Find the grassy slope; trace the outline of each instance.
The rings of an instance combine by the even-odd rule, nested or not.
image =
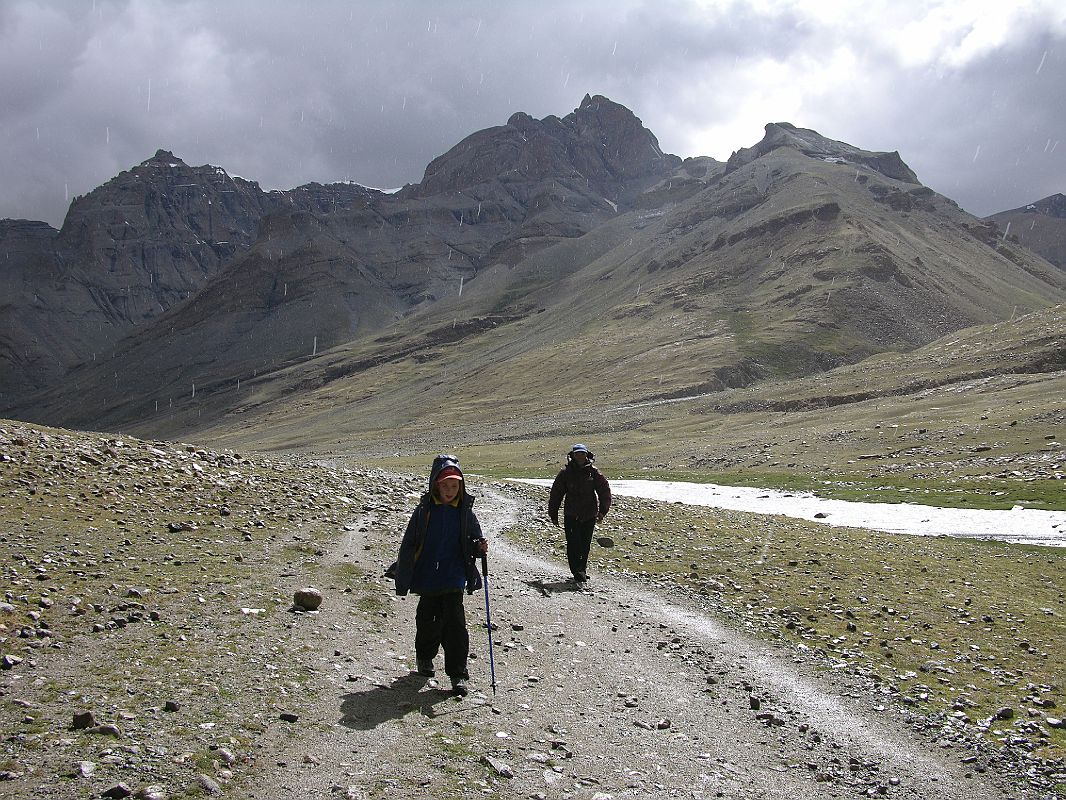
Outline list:
[[[620,477],[656,477],[812,490],[841,499],[923,502],[951,506],[1008,508],[1015,504],[1051,509],[1066,509],[1066,460],[1059,437],[1066,419],[1060,399],[1066,394],[1061,330],[1066,329],[1066,306],[1058,306],[1011,322],[966,329],[905,355],[890,353],[813,377],[696,397],[676,402],[635,404],[570,402],[568,387],[562,386],[538,409],[536,397],[526,396],[518,406],[506,401],[472,407],[447,391],[454,376],[437,365],[437,385],[425,387],[423,423],[412,419],[389,425],[380,403],[347,396],[339,386],[325,386],[286,406],[274,406],[262,420],[231,417],[225,426],[204,433],[229,445],[277,448],[310,447],[356,453],[397,469],[419,469],[427,454],[454,449],[483,473],[498,476],[547,476],[573,440],[587,440],[611,474]],[[385,377],[376,369],[363,375],[365,392]],[[447,413],[433,415],[443,396],[447,398]],[[525,377],[536,380],[532,366]]]

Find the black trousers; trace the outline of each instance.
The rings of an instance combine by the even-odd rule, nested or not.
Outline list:
[[[466,625],[462,591],[420,596],[416,611],[416,629],[415,642],[416,658],[424,660],[432,660],[443,645],[445,673],[451,678],[468,680],[467,663],[469,652],[469,635]]]
[[[588,561],[595,524],[595,520],[580,520],[570,517],[564,517],[564,529],[566,537],[568,566],[575,577],[586,577]]]

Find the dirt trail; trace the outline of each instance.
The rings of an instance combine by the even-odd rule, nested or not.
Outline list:
[[[607,798],[627,796],[713,798],[816,798],[876,796],[946,800],[1002,800],[1024,796],[999,786],[992,775],[969,770],[956,750],[934,748],[899,727],[868,698],[847,696],[804,666],[673,599],[667,599],[625,580],[594,577],[590,591],[581,592],[565,581],[566,569],[510,546],[503,532],[521,510],[514,499],[483,489],[476,510],[491,541],[490,578],[498,694],[490,692],[482,592],[466,598],[473,651],[471,696],[458,701],[433,682],[412,674],[414,599],[391,598],[388,610],[354,625],[352,609],[329,604],[303,632],[320,649],[320,693],[301,710],[291,734],[266,743],[256,780],[243,795],[262,800],[316,797],[454,797]],[[376,569],[392,547],[351,532],[334,558]]]

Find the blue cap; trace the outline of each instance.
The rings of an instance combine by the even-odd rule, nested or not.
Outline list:
[[[573,445],[570,451],[572,453],[579,452],[583,452],[587,454],[590,452],[586,445],[579,443],[574,445]]]

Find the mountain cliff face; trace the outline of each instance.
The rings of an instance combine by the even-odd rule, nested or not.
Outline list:
[[[3,220],[0,244],[6,257],[0,268],[6,299],[0,309],[0,401],[54,383],[75,363],[94,360],[125,334],[199,291],[212,276],[257,240],[259,222],[266,214],[298,208],[323,214],[369,196],[369,189],[342,184],[329,187],[311,185],[287,192],[263,192],[255,183],[232,177],[216,166],[190,167],[169,152],[160,150],[151,158],[73,202],[60,231],[41,224]]]
[[[1017,242],[1066,271],[1066,196],[1059,193],[1019,208],[995,214],[985,218],[998,226],[1006,240]]]
[[[119,286],[118,273],[138,288],[137,302],[97,299],[87,320],[120,319],[125,336],[73,370],[57,372],[51,390],[22,399],[5,413],[54,424],[120,428],[173,437],[239,421],[280,435],[280,419],[322,419],[325,438],[408,425],[433,413],[445,391],[454,416],[474,420],[583,405],[652,402],[817,373],[879,352],[911,350],[951,331],[1066,301],[1066,276],[922,184],[896,153],[873,153],[782,122],[768,126],[763,141],[732,156],[728,163],[663,155],[654,137],[629,110],[601,97],[586,97],[572,114],[538,120],[517,113],[504,125],[474,134],[431,163],[422,182],[390,195],[344,184],[265,194],[252,184],[198,172],[206,200],[173,205],[183,177],[161,192],[157,183],[175,161],[158,154],[142,211],[99,213],[108,223],[79,224],[81,208],[57,235],[21,222],[0,229],[28,293],[48,258],[41,248],[73,236],[92,257],[93,286]],[[166,270],[167,293],[153,318],[143,321],[159,251],[137,236],[149,219],[166,229],[183,267]],[[77,284],[55,266],[56,296]],[[39,314],[70,324],[57,301]],[[3,351],[9,373],[26,367]],[[291,446],[307,435],[305,426],[295,425]],[[235,203],[224,216],[214,205]]]

